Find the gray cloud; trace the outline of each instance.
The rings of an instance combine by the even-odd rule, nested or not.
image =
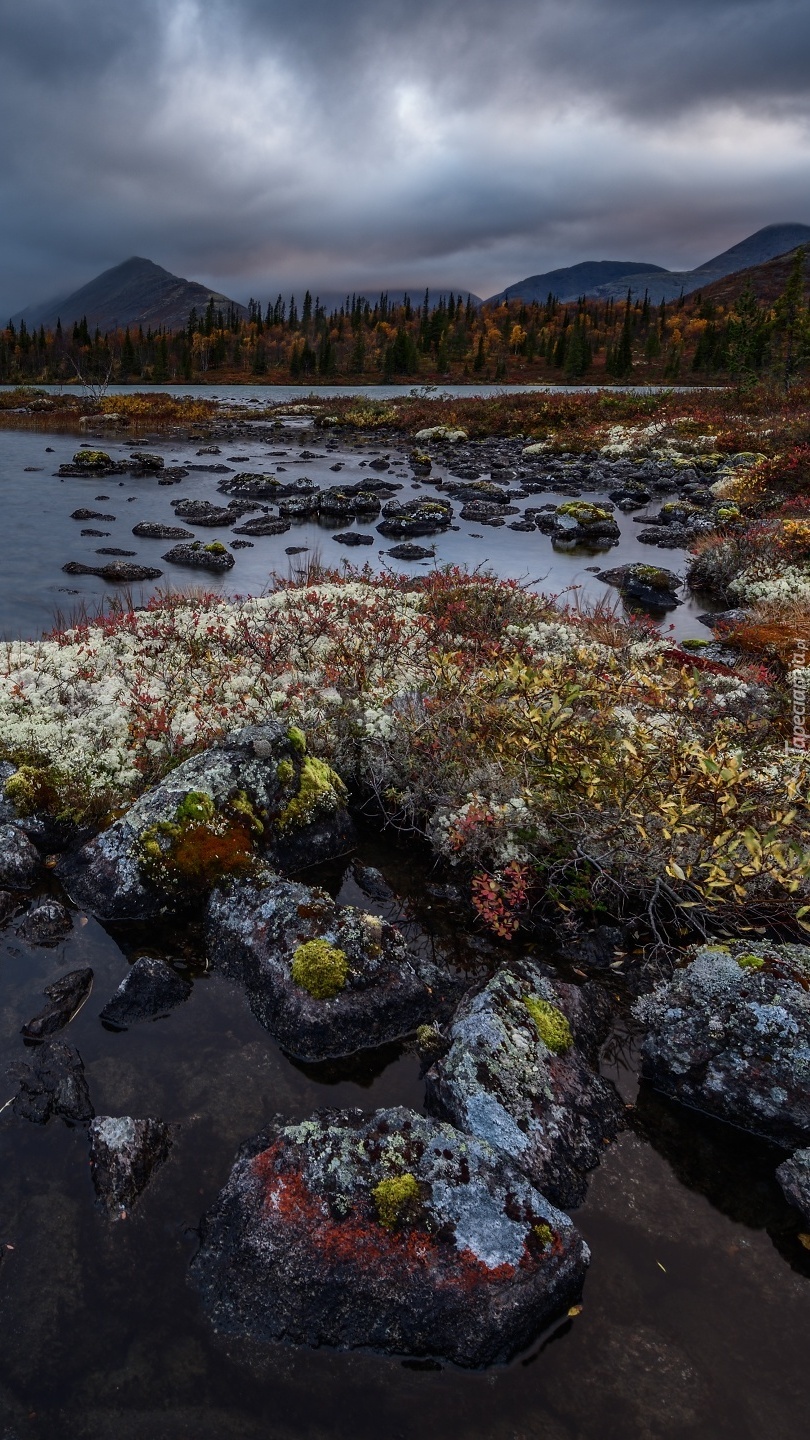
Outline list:
[[[0,214],[0,313],[75,285],[135,252],[244,297],[308,283],[331,289],[426,283],[490,292],[526,273],[585,258],[615,257],[692,265],[772,220],[810,220],[807,147],[810,10],[793,0],[513,0],[315,0],[294,8],[285,0],[29,0],[0,14]]]

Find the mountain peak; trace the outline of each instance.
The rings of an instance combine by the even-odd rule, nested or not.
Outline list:
[[[226,310],[231,306],[242,316],[247,315],[245,308],[221,293],[175,275],[146,257],[132,256],[102,273],[70,295],[29,308],[12,318],[23,319],[29,327],[54,328],[58,319],[67,327],[86,317],[89,326],[104,332],[127,326],[181,328],[186,324],[191,309],[204,310],[212,298],[217,307]]]

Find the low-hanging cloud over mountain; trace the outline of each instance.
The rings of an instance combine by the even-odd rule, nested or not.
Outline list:
[[[28,0],[0,11],[0,208],[0,314],[79,284],[134,252],[244,299],[310,283],[328,290],[428,284],[492,293],[522,275],[589,258],[622,258],[684,269],[772,220],[810,221],[807,68],[810,10],[792,0],[506,0],[315,0],[294,8],[283,0]]]

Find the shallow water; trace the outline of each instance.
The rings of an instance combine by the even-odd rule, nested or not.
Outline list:
[[[25,1053],[18,1026],[39,1008],[42,987],[71,967],[92,964],[96,980],[89,1001],[62,1036],[82,1053],[97,1113],[159,1114],[173,1125],[173,1152],[127,1219],[113,1224],[95,1206],[84,1135],[54,1120],[44,1129],[0,1114],[0,1334],[0,1434],[7,1440],[57,1436],[61,1440],[200,1440],[370,1436],[556,1440],[787,1440],[799,1433],[806,1406],[806,1337],[810,1316],[809,1257],[797,1240],[798,1224],[772,1178],[780,1154],[643,1093],[630,1128],[608,1149],[575,1220],[594,1251],[580,1315],[563,1320],[527,1356],[482,1374],[367,1354],[256,1346],[214,1335],[186,1278],[201,1215],[225,1182],[237,1147],[277,1116],[296,1121],[322,1106],[422,1105],[418,1059],[406,1044],[333,1072],[291,1064],[253,1018],[240,991],[202,968],[197,935],[189,928],[150,945],[194,981],[192,996],[166,1019],[115,1034],[103,1028],[97,1015],[143,945],[125,947],[92,920],[77,914],[73,935],[54,949],[32,949],[8,931],[0,944],[0,1053],[2,1068]],[[412,937],[442,948],[454,934],[448,918],[424,903],[424,875],[376,841],[366,851],[405,893]],[[604,1063],[628,1102],[636,1096],[633,1051],[625,1036]],[[351,881],[339,890],[342,900],[358,899]],[[2,1084],[0,1106],[14,1090]]]
[[[197,528],[176,519],[170,501],[186,496],[227,504],[216,488],[224,476],[193,470],[180,484],[160,486],[158,476],[59,479],[54,472],[72,457],[81,442],[73,435],[0,429],[0,512],[4,529],[3,562],[0,571],[0,637],[32,637],[53,626],[57,611],[67,618],[85,603],[92,609],[118,588],[95,576],[65,576],[61,567],[69,560],[99,567],[112,558],[98,553],[101,548],[115,547],[135,552],[132,561],[164,570],[162,579],[131,588],[139,602],[157,590],[195,585],[226,594],[260,594],[269,586],[273,572],[286,577],[308,557],[287,557],[286,548],[299,545],[331,567],[345,562],[420,574],[435,564],[453,563],[472,568],[479,566],[569,599],[576,593],[595,599],[617,595],[591,572],[633,561],[661,564],[678,573],[685,571],[685,552],[639,544],[634,517],[615,512],[623,534],[617,546],[596,552],[580,548],[567,554],[554,549],[550,538],[538,532],[522,533],[457,519],[453,530],[417,541],[426,548],[434,547],[435,561],[397,562],[386,554],[397,542],[376,534],[378,519],[324,525],[312,520],[293,522],[290,531],[278,536],[253,537],[253,548],[236,550],[233,570],[219,574],[167,564],[161,558],[175,542],[134,538],[131,528],[142,520],[183,524],[205,542],[237,539],[230,528]],[[262,428],[262,439],[221,441],[221,455],[196,455],[201,443],[152,438],[147,447],[163,455],[167,464],[225,464],[233,474],[243,470],[277,474],[289,480],[308,475],[320,488],[362,480],[369,460],[381,454],[390,456],[391,468],[384,477],[403,484],[398,500],[433,493],[433,486],[413,481],[403,451],[381,445],[377,439],[349,444],[326,438],[298,417],[280,429]],[[660,622],[676,639],[709,634],[696,618],[708,607],[691,596]],[[100,445],[115,459],[126,459],[133,447],[133,438],[108,437],[87,442]],[[334,541],[333,534],[355,529],[373,536],[373,544],[351,549]],[[544,492],[515,502],[520,510],[564,501],[567,495]],[[70,519],[76,508],[90,508],[115,517],[112,521]],[[433,477],[450,476],[448,466],[436,462]],[[309,449],[321,458],[301,462],[300,450]],[[586,499],[606,498],[601,491],[587,492]],[[654,497],[650,508],[656,510],[665,496]],[[101,531],[100,535],[81,535],[83,529]]]

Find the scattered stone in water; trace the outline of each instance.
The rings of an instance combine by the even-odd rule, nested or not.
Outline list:
[[[284,534],[291,529],[291,522],[283,518],[264,515],[248,521],[244,524],[234,528],[234,533],[240,535],[257,536],[255,537]]]
[[[153,453],[142,451],[136,451],[131,453],[130,460],[136,463],[141,469],[153,471],[163,470],[165,462],[162,457]]]
[[[789,1148],[810,1142],[810,1070],[806,1059],[810,1045],[810,947],[736,940],[700,947],[689,964],[636,1004],[636,1016],[648,1030],[642,1043],[643,1074],[659,1090],[682,1103]]]
[[[41,1040],[65,1027],[85,1002],[92,988],[93,978],[93,969],[83,968],[68,973],[45,988],[44,993],[50,1003],[40,1013],[23,1025],[21,1032],[27,1040]]]
[[[196,526],[213,528],[232,525],[234,516],[233,511],[226,507],[213,505],[210,501],[187,499],[171,503],[177,517],[183,519]]]
[[[308,547],[302,546],[292,546],[288,547],[285,547],[285,554],[292,556],[294,555],[308,553]]]
[[[133,535],[140,538],[167,539],[194,539],[194,532],[182,527],[156,522],[139,522],[132,530]]]
[[[404,543],[390,549],[386,553],[391,557],[398,560],[415,561],[429,559],[435,557],[435,550],[422,547],[414,543]]]
[[[113,563],[100,567],[93,567],[77,562],[69,562],[62,567],[64,572],[73,575],[95,575],[111,582],[126,583],[133,583],[160,578],[163,573],[160,569],[128,563],[122,561]]]
[[[387,922],[352,906],[338,907],[326,891],[291,882],[267,871],[262,877],[233,881],[212,895],[207,912],[206,931],[209,957],[217,969],[245,985],[253,1012],[287,1052],[308,1061],[350,1055],[361,1049],[378,1047],[413,1031],[419,1023],[434,1017],[442,999],[438,974],[409,953],[402,934]]]
[[[136,960],[113,996],[100,1013],[100,1019],[109,1028],[124,1030],[137,1023],[166,1016],[177,1006],[187,1000],[192,990],[191,984],[183,979],[164,961],[150,957],[141,957]]]
[[[379,1111],[366,1119],[358,1111],[322,1113],[257,1142],[261,1149],[238,1160],[226,1186],[203,1222],[201,1247],[190,1268],[216,1329],[265,1341],[283,1339],[310,1346],[363,1347],[402,1355],[435,1355],[468,1367],[505,1361],[532,1342],[547,1323],[578,1299],[590,1252],[566,1215],[555,1209],[509,1162],[476,1139],[404,1108]]]
[[[87,1123],[94,1114],[81,1057],[75,1048],[61,1041],[47,1041],[35,1050],[30,1062],[16,1061],[9,1069],[10,1076],[19,1081],[19,1089],[13,1103],[13,1112],[19,1118],[43,1125],[52,1117],[57,1117],[72,1125]]]
[[[335,534],[331,537],[335,541],[353,547],[374,544],[373,536],[357,531],[349,531]]]
[[[116,517],[113,515],[100,512],[83,507],[72,512],[70,518],[77,520],[84,521],[94,519],[109,522],[115,521]],[[97,497],[100,498],[108,498],[106,497]]]
[[[252,541],[240,539],[230,541],[231,548],[235,550],[245,548],[255,548]]]
[[[90,537],[103,538],[109,535],[111,533],[92,528],[85,528],[80,531],[80,535],[84,537]]]
[[[806,1223],[810,1225],[810,1149],[806,1148],[796,1152],[777,1168],[776,1177],[788,1202],[798,1210]]]
[[[235,563],[233,555],[219,541],[203,546],[200,541],[192,544],[177,544],[161,558],[168,563],[214,571],[230,570]]]
[[[599,1044],[607,1032],[610,1010],[603,991],[593,983],[580,987],[558,981],[550,970],[525,959],[502,968],[480,991],[462,1001],[449,1030],[449,1050],[427,1075],[427,1108],[503,1152],[556,1204],[570,1206],[584,1199],[587,1171],[598,1164],[606,1142],[616,1134],[622,1109],[613,1087],[597,1074],[595,1066]]]
[[[70,913],[59,900],[49,899],[37,903],[26,915],[17,929],[17,934],[30,943],[41,945],[52,945],[71,932],[73,923]]]
[[[12,822],[0,825],[0,884],[4,889],[23,890],[30,888],[42,874],[42,863],[38,851],[17,823]]]
[[[111,1219],[123,1218],[146,1187],[154,1172],[168,1157],[171,1142],[168,1126],[160,1118],[145,1118],[98,1116],[89,1125],[91,1174],[96,1192]]]
[[[671,609],[682,603],[675,592],[681,587],[679,577],[672,572],[661,567],[637,563],[631,563],[609,570],[597,572],[603,582],[617,587],[623,596],[653,609]]]
[[[107,555],[123,557],[135,556],[138,552],[116,547],[100,547],[95,553],[101,555]]]

